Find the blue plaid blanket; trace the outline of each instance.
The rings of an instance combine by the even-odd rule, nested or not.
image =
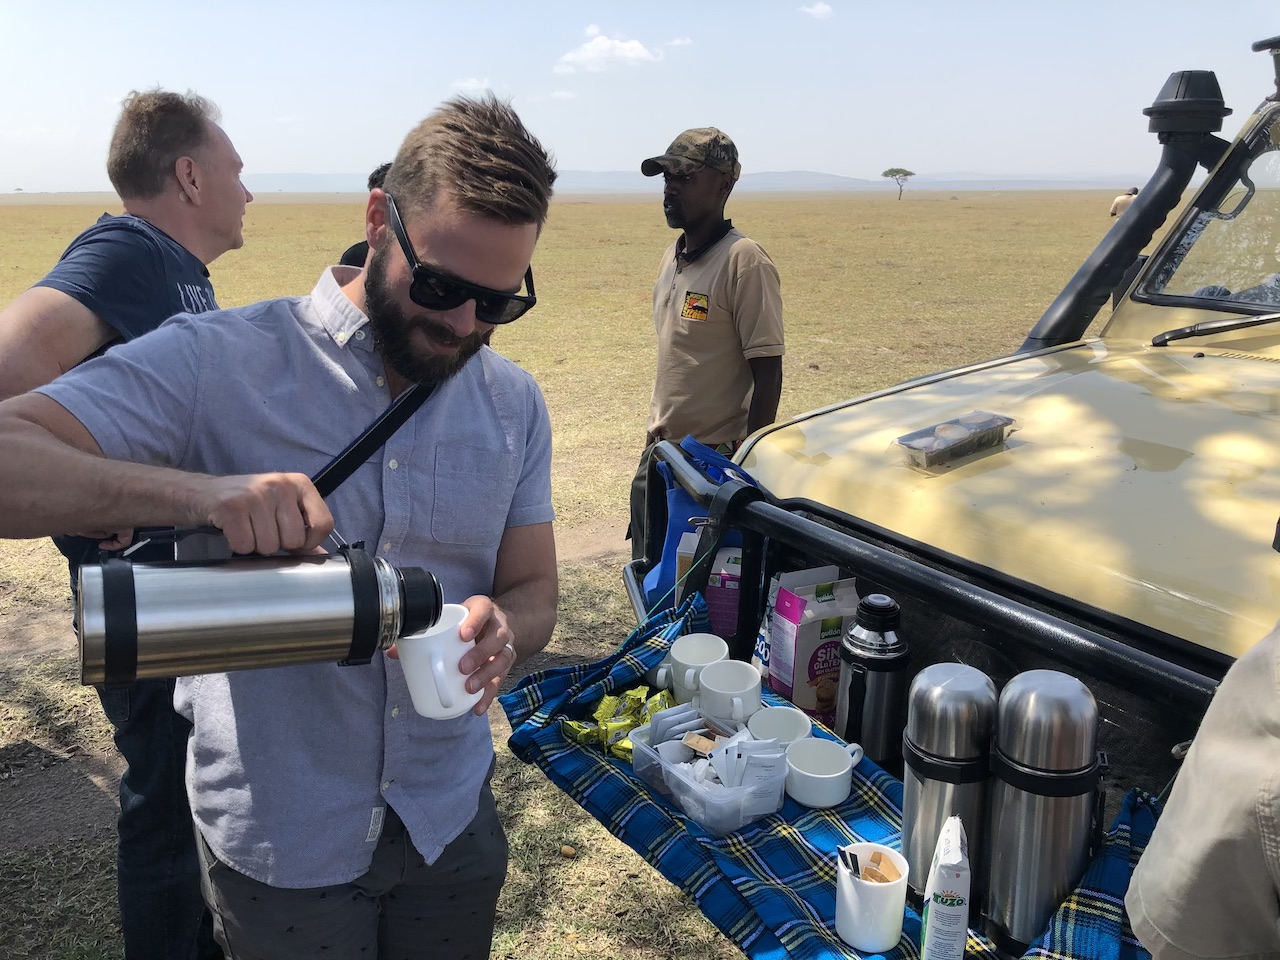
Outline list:
[[[585,718],[603,695],[635,685],[661,659],[676,636],[708,629],[705,603],[697,593],[678,607],[654,616],[629,636],[612,655],[593,663],[553,669],[528,676],[500,699],[514,730],[508,745],[521,760],[538,765],[557,786],[696,901],[702,912],[751,959],[768,960],[858,957],[835,933],[835,848],[854,840],[900,843],[902,785],[866,758],[856,767],[851,798],[832,810],[809,810],[786,798],[781,810],[725,837],[714,837],[635,777],[630,764],[564,737],[559,720]],[[1063,960],[1144,960],[1150,956],[1134,939],[1122,906],[1130,874],[1155,824],[1155,801],[1136,792],[1128,796],[1103,849],[1028,955]],[[920,916],[908,908],[901,943],[885,956],[891,960],[911,960],[919,956]],[[971,931],[967,948],[968,957],[998,959],[992,942]],[[785,703],[766,690],[766,702]],[[833,736],[815,726],[816,735]]]

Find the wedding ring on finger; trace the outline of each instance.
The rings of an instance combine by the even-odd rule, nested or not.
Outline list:
[[[517,658],[516,651],[512,643],[509,642],[505,644],[504,649],[510,652],[511,656],[511,661],[513,665]]]

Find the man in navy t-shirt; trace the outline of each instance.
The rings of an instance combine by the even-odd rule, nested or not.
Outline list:
[[[240,180],[242,162],[218,121],[215,105],[197,96],[156,90],[127,96],[111,142],[107,172],[125,207],[123,216],[104,215],[74,240],[48,275],[0,311],[0,398],[15,396],[46,383],[114,344],[147,334],[174,314],[202,312],[218,308],[206,265],[225,252],[243,245],[242,225],[246,204],[253,199]],[[127,960],[164,960],[221,957],[201,895],[198,863],[184,777],[189,722],[173,710],[173,680],[153,680],[98,689],[105,711],[115,728],[115,741],[127,764],[120,786],[118,889]],[[55,538],[70,564],[73,587],[80,564],[97,560],[100,542],[116,539],[111,531],[77,531],[95,536]]]

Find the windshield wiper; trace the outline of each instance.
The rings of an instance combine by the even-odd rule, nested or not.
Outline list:
[[[1221,332],[1227,332],[1265,324],[1280,320],[1280,312],[1256,316],[1228,318],[1206,321],[1160,333],[1151,339],[1151,346],[1163,346],[1174,341],[1204,336]]]

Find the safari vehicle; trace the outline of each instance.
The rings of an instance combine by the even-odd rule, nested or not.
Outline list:
[[[777,571],[831,562],[898,599],[916,666],[953,658],[978,665],[1000,683],[1022,669],[1045,666],[1073,673],[1097,696],[1117,786],[1159,791],[1175,768],[1170,748],[1190,738],[1223,672],[1280,619],[1280,209],[1280,36],[1254,45],[1274,59],[1278,84],[1231,143],[1217,136],[1228,113],[1212,71],[1175,72],[1145,113],[1163,148],[1153,177],[1012,355],[930,375],[811,412],[752,435],[734,458],[767,492],[736,482],[712,485],[669,443],[658,450],[683,485],[707,505],[709,518],[690,583],[704,585],[710,568],[703,546],[728,528],[745,537],[736,654],[748,657],[759,620],[763,585]],[[647,604],[641,579],[662,545],[653,541],[623,576],[638,611]],[[1099,309],[1114,295],[1116,308],[1097,336],[1084,336]],[[1208,178],[1183,206],[1183,196],[1199,166]],[[1167,221],[1170,226],[1149,257],[1140,256]]]

